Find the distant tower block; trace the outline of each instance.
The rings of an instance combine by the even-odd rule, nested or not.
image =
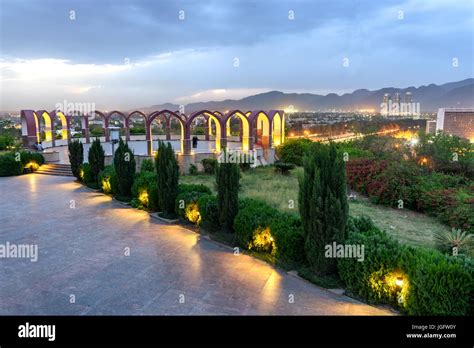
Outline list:
[[[405,95],[404,102],[407,103],[412,103],[412,93],[410,92],[406,92]]]
[[[431,134],[435,134],[436,132],[436,120],[430,120],[426,122],[426,133]]]
[[[397,93],[395,94],[394,103],[399,104],[401,101],[400,93]]]
[[[383,99],[383,103],[388,104],[389,100],[391,99],[391,95],[389,93],[385,93]]]
[[[436,131],[442,131],[446,134],[454,135],[463,138],[470,140],[472,142],[474,142],[474,108],[439,108],[438,110],[436,126]]]

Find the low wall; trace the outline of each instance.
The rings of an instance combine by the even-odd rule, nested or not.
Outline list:
[[[60,158],[59,151],[46,151],[41,153],[43,156],[45,160],[45,163],[58,162],[60,161]]]

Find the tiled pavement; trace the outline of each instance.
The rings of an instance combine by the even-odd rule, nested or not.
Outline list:
[[[232,252],[181,227],[161,224],[144,212],[125,207],[106,196],[88,191],[70,178],[32,174],[16,177],[0,178],[0,244],[37,244],[39,249],[38,262],[32,262],[27,259],[0,258],[0,315],[128,315],[205,315],[209,314],[236,315],[248,314],[253,315],[389,315],[388,311],[369,306],[344,296],[338,296],[279,270],[261,261],[245,255],[235,256]],[[294,295],[294,303],[289,303],[289,295]],[[125,255],[128,247],[130,256]]]

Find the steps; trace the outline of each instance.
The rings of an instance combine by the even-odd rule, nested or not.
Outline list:
[[[73,175],[71,171],[70,166],[69,164],[61,164],[45,163],[34,173],[41,174],[49,175],[62,176],[68,176],[72,177]]]

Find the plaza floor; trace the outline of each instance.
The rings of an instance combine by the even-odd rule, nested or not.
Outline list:
[[[0,315],[251,315],[390,315],[391,311],[375,308],[344,296],[339,296],[286,273],[250,256],[239,255],[180,226],[161,224],[145,212],[126,207],[106,196],[88,191],[70,178],[32,174],[16,177],[0,178],[0,244],[38,244],[38,259],[35,263],[25,258],[0,258]]]

